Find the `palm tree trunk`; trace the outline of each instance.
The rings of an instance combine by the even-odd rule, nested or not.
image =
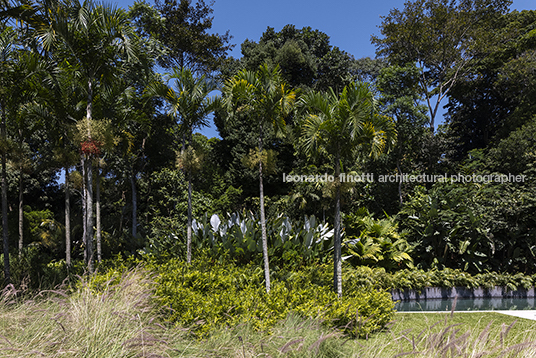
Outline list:
[[[191,263],[191,259],[192,253],[191,255],[192,247],[191,249],[192,243],[192,193],[191,170],[189,170],[188,173],[188,213],[187,236],[187,263],[189,264]]]
[[[3,243],[4,265],[4,284],[10,283],[10,275],[9,252],[8,229],[7,204],[7,175],[6,162],[7,160],[5,152],[2,152],[2,157],[1,161],[2,171],[1,175],[2,187],[2,221]],[[2,102],[2,118],[0,128],[0,132],[1,138],[5,141],[7,137],[6,132],[6,113],[4,104]]]
[[[21,150],[20,156],[19,173],[19,217],[18,227],[19,231],[19,235],[18,252],[19,258],[22,258],[22,254],[24,239],[24,228],[23,219],[24,221],[23,202],[23,160],[24,154],[23,150],[24,144],[22,129],[20,127],[18,131],[20,141],[19,146]]]
[[[88,94],[86,110],[87,134],[87,139],[91,141],[91,129],[92,113],[93,105],[92,107],[93,95],[93,83],[91,79],[89,79],[88,82]]]
[[[341,247],[341,226],[340,203],[340,183],[339,179],[340,171],[340,158],[338,152],[336,156],[335,171],[336,197],[335,198],[335,212],[334,235],[334,291],[337,292],[338,296],[342,298],[342,270]]]
[[[86,189],[86,167],[84,158],[83,154],[81,158],[82,180],[82,206],[83,230],[82,241],[84,248],[83,253],[84,261],[87,265],[87,213],[86,215],[87,210]]]
[[[401,208],[403,204],[402,187],[402,180],[403,172],[402,172],[400,164],[402,156],[402,147],[401,143],[403,143],[402,137],[398,137],[399,142],[398,147],[398,154],[396,160],[397,169],[400,176],[400,179],[398,184],[398,188],[399,202]],[[401,122],[404,117],[398,114],[398,110],[395,114],[395,115],[397,119],[397,126],[401,126]]]
[[[400,166],[400,160],[401,159],[397,158],[397,169],[400,176],[398,184],[398,188],[399,202],[401,208],[403,204],[402,187],[402,181],[403,173]]]
[[[136,182],[135,177],[134,168],[132,168],[132,173],[130,178],[132,193],[132,234],[133,238],[137,238],[137,197]]]
[[[188,169],[188,212],[187,235],[187,263],[190,264],[191,262],[191,256],[192,234],[192,183],[191,168],[191,164]],[[192,144],[192,134],[190,130],[189,137],[189,141],[190,147]]]
[[[267,243],[266,223],[265,218],[264,198],[263,185],[262,157],[263,143],[263,136],[262,123],[259,126],[260,133],[259,131],[259,179],[260,201],[260,214],[261,224],[262,242],[263,256],[265,277],[266,287],[266,292],[269,293],[271,287],[270,278],[269,263]]]
[[[101,223],[100,200],[100,164],[97,168],[96,187],[96,237],[97,257],[97,261],[100,263],[102,259],[101,241],[102,237],[101,232]]]
[[[69,173],[70,175],[68,166],[65,166],[65,225],[65,233],[66,255],[66,263],[67,267],[71,267],[71,247],[70,226],[70,193],[69,180],[70,182]]]
[[[88,269],[91,274],[94,270],[93,245],[93,223],[94,219],[93,214],[93,180],[91,154],[87,153],[85,156],[85,161],[87,165],[86,174],[87,174],[86,197],[86,227],[87,259]],[[92,84],[92,80],[88,80],[88,95],[86,115],[87,125],[87,132],[88,140],[91,140],[91,131],[92,109],[93,91]]]
[[[93,247],[94,243],[93,236],[93,184],[92,175],[93,177],[91,159],[89,156],[86,156],[87,169],[86,170],[87,179],[86,192],[86,215],[87,219],[86,230],[87,240],[86,238],[87,246],[86,245],[87,253],[87,257],[88,271],[93,274],[94,270],[94,251]]]
[[[24,217],[23,208],[23,170],[22,163],[19,167],[19,220],[18,224],[19,234],[19,242],[18,244],[19,258],[22,257],[23,243],[24,234],[23,231],[23,221]]]

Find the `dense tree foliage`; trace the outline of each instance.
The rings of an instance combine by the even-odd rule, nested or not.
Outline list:
[[[393,9],[388,15],[384,17],[380,28],[383,38],[373,37],[373,41],[378,47],[378,54],[387,57],[393,64],[402,65],[410,63],[416,64],[421,70],[421,74],[419,84],[429,109],[430,128],[433,132],[435,128],[435,121],[441,101],[446,97],[453,86],[469,71],[479,37],[489,30],[489,23],[498,16],[504,13],[510,4],[509,0],[462,0],[458,1],[444,0],[419,0],[412,2],[407,2],[403,10]]]
[[[536,15],[534,11],[511,12],[493,22],[491,31],[481,40],[484,44],[477,51],[471,68],[452,89],[448,105],[449,132],[454,142],[454,160],[461,160],[473,149],[483,148],[502,138],[531,119],[535,111],[534,93],[536,62],[535,58],[536,40],[534,29],[536,22]]]
[[[367,79],[366,77],[378,72],[374,60],[355,60],[353,56],[340,49],[336,46],[332,46],[328,35],[320,31],[307,27],[296,29],[294,25],[286,25],[277,33],[274,28],[268,27],[261,37],[258,42],[247,40],[242,44],[241,51],[243,55],[239,62],[239,67],[247,69],[254,70],[264,63],[280,66],[284,78],[290,86],[296,88],[326,90],[331,87],[340,92],[344,86],[357,79],[362,80]]]
[[[212,261],[263,266],[266,291],[270,290],[270,269],[276,276],[282,268],[333,264],[335,292],[341,295],[342,265],[380,266],[392,272],[403,268],[453,268],[468,271],[536,272],[536,191],[536,116],[536,11],[509,12],[507,0],[412,1],[384,16],[380,35],[373,38],[379,57],[358,59],[331,43],[328,35],[312,28],[288,25],[279,30],[269,27],[258,40],[245,40],[241,59],[228,58],[230,34],[212,34],[212,2],[178,0],[135,3],[128,11],[104,4],[71,0],[50,0],[0,8],[0,137],[3,282],[19,283],[27,276],[32,286],[57,280],[66,273],[120,256],[150,256],[156,260],[172,257],[189,262],[194,254]],[[207,138],[194,130],[206,125],[211,111],[221,138]],[[437,126],[441,103],[447,103],[444,124]],[[172,74],[166,79],[155,70],[161,65]],[[426,180],[408,180],[408,176],[425,176]],[[210,92],[219,86],[221,94]]]
[[[226,56],[227,51],[232,47],[228,44],[231,38],[228,32],[222,35],[208,33],[212,26],[212,3],[207,4],[204,0],[198,0],[194,2],[187,0],[156,0],[154,8],[144,1],[136,2],[131,9],[131,15],[136,21],[137,26],[145,36],[150,36],[160,44],[160,52],[157,59],[159,64],[165,68],[177,67],[181,68],[186,67],[195,72],[212,72],[217,70]]]

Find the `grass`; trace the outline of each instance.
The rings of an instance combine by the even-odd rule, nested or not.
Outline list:
[[[61,290],[42,292],[32,299],[22,299],[13,287],[6,288],[0,298],[0,357],[202,357],[413,357],[536,357],[536,322],[490,312],[418,313],[397,313],[395,321],[385,331],[374,334],[367,340],[350,339],[335,329],[328,329],[318,321],[302,319],[292,315],[275,327],[270,334],[256,331],[247,325],[219,329],[203,340],[193,339],[188,327],[168,327],[152,301],[153,283],[148,273],[138,269],[124,274],[118,283],[81,284],[72,292]]]
[[[48,291],[42,292],[33,299],[18,302],[17,293],[11,286],[4,290],[0,304],[0,357],[40,356],[45,357],[131,357],[144,355],[147,347],[156,346],[155,352],[162,343],[156,336],[161,336],[165,329],[157,324],[153,318],[155,310],[151,302],[151,283],[141,271],[132,271],[125,275],[118,286],[109,286],[98,294],[84,284],[73,293],[67,294],[65,290]]]
[[[535,343],[536,335],[536,321],[528,320],[491,312],[454,312],[454,314],[448,313],[397,313],[395,322],[389,328],[389,332],[375,335],[365,343],[358,344],[357,356],[372,357],[432,357],[532,357],[536,356],[536,347]],[[368,350],[376,353],[364,354]]]

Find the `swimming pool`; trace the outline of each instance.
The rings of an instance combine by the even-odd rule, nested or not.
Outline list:
[[[536,305],[535,298],[532,297],[528,298],[456,298],[455,311],[467,311],[490,310],[530,310],[535,309]],[[395,304],[395,309],[402,312],[406,311],[450,311],[454,303],[455,299],[434,298],[432,299],[397,301]]]

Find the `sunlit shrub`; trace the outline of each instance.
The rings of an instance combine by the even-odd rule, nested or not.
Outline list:
[[[271,291],[267,294],[264,287],[264,274],[261,268],[251,265],[241,267],[230,264],[208,263],[200,259],[189,265],[177,260],[172,260],[155,268],[158,272],[156,293],[162,306],[170,321],[188,327],[200,337],[221,326],[234,326],[241,323],[248,323],[258,330],[269,331],[275,324],[294,312],[306,317],[321,319],[325,324],[337,327],[354,336],[364,336],[383,327],[394,317],[394,305],[389,293],[371,288],[357,287],[352,291],[346,292],[343,298],[339,299],[330,286],[311,280],[311,272],[296,272],[281,278],[273,280]]]

